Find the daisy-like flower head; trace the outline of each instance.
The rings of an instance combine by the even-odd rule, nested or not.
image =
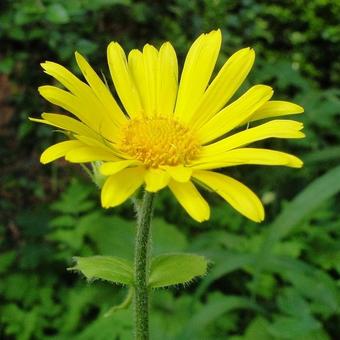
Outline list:
[[[257,223],[264,219],[264,210],[260,200],[248,187],[236,180],[214,170],[244,164],[280,165],[298,168],[302,166],[301,160],[290,154],[267,149],[246,147],[250,143],[269,138],[303,138],[302,123],[291,120],[275,119],[254,127],[246,128],[246,124],[257,120],[304,112],[302,107],[286,101],[270,101],[274,91],[267,85],[254,85],[233,103],[228,103],[251,70],[255,57],[254,49],[246,48],[239,50],[227,60],[214,79],[210,81],[221,46],[221,31],[217,30],[198,37],[188,52],[179,82],[176,52],[169,42],[164,43],[159,50],[148,44],[141,50],[132,50],[127,58],[121,46],[116,41],[109,44],[107,52],[109,68],[119,102],[84,58],[76,52],[76,61],[86,81],[82,81],[61,65],[51,62],[41,64],[44,70],[64,86],[66,90],[51,86],[41,86],[38,91],[45,99],[71,113],[74,117],[56,113],[42,113],[42,119],[31,120],[57,127],[68,132],[70,139],[56,144],[45,150],[41,156],[41,162],[45,164],[62,157],[70,162],[81,163],[101,161],[100,171],[106,178],[101,191],[102,206],[106,208],[120,205],[144,184],[147,191],[155,192],[168,187],[190,216],[199,222],[209,219],[210,212],[209,205],[197,189],[196,185],[205,187],[215,192],[242,214]],[[231,130],[243,126],[239,132],[230,135]]]

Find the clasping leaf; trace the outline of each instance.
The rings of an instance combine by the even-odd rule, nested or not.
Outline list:
[[[166,254],[158,256],[152,259],[150,271],[149,283],[149,287],[153,288],[157,288],[180,284],[184,284],[190,282],[194,277],[206,275],[207,267],[207,260],[202,256],[191,254],[178,253],[174,254]]]
[[[130,262],[124,259],[118,257],[106,256],[93,256],[89,257],[75,257],[76,265],[68,270],[80,271],[87,279],[91,280],[100,279],[119,284],[129,285],[133,285],[134,279],[133,272],[133,268]]]

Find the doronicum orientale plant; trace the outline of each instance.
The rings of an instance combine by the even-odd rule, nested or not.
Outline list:
[[[220,30],[215,30],[196,39],[188,51],[179,81],[176,52],[168,41],[158,49],[147,43],[142,51],[135,49],[127,55],[117,42],[110,43],[107,50],[108,63],[116,95],[111,93],[107,85],[92,68],[83,56],[76,52],[76,61],[85,79],[81,80],[61,65],[48,61],[42,64],[44,71],[62,84],[65,89],[47,85],[39,87],[39,92],[45,99],[72,114],[42,113],[42,119],[30,118],[34,121],[54,126],[63,131],[69,138],[48,148],[41,154],[41,163],[46,164],[62,157],[70,162],[83,164],[101,189],[101,203],[104,208],[114,207],[123,203],[141,188],[144,192],[142,201],[134,199],[137,215],[137,221],[134,264],[123,258],[103,256],[76,258],[76,264],[72,269],[80,271],[88,278],[97,278],[129,286],[129,294],[121,307],[128,306],[133,300],[135,317],[135,337],[139,340],[149,339],[149,293],[151,289],[186,283],[195,277],[205,275],[208,261],[200,255],[179,253],[162,255],[153,258],[150,245],[152,212],[156,193],[167,187],[189,215],[199,223],[209,219],[210,207],[196,187],[214,191],[240,213],[258,223],[264,219],[264,209],[260,200],[246,185],[216,170],[243,164],[280,165],[298,168],[302,166],[302,160],[292,155],[278,151],[247,146],[251,143],[269,138],[304,138],[302,122],[284,119],[274,119],[250,128],[249,123],[260,120],[304,112],[303,108],[290,102],[271,100],[274,91],[268,85],[254,85],[235,101],[228,103],[250,72],[255,58],[255,51],[250,48],[244,48],[236,52],[227,60],[214,79],[210,81],[220,49],[222,39]],[[88,168],[84,163],[92,163],[92,168]],[[237,128],[238,133],[230,133]]]

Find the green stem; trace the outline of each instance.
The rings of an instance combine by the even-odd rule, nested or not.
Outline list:
[[[145,191],[142,204],[141,205],[137,215],[137,230],[135,248],[135,293],[134,297],[135,317],[135,340],[149,340],[149,316],[148,288],[147,284],[149,265],[149,247],[151,234],[150,230],[153,208],[154,194]]]

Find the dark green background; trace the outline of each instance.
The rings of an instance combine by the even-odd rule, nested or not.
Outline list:
[[[70,0],[1,0],[0,5],[0,163],[0,339],[104,339],[131,339],[131,310],[120,311],[108,318],[102,317],[105,312],[124,298],[125,289],[102,282],[88,283],[80,276],[65,271],[74,255],[108,254],[132,256],[134,228],[132,207],[129,203],[107,212],[100,208],[97,191],[79,167],[59,161],[47,166],[39,165],[38,158],[43,149],[62,137],[52,129],[29,122],[27,116],[38,117],[41,112],[54,109],[37,94],[37,86],[44,84],[53,84],[53,80],[44,75],[39,64],[46,60],[57,61],[78,73],[74,58],[75,49],[85,55],[96,69],[108,76],[106,61],[106,46],[111,40],[119,41],[125,49],[140,48],[147,42],[159,45],[168,39],[175,47],[182,65],[185,54],[192,41],[201,33],[221,27],[223,35],[223,44],[218,66],[222,65],[229,55],[242,47],[252,46],[257,54],[255,66],[243,88],[262,82],[275,87],[274,99],[288,99],[305,106],[305,114],[295,118],[304,122],[307,138],[303,140],[266,141],[260,144],[299,155],[306,162],[302,170],[285,168],[244,166],[226,171],[251,187],[264,201],[267,215],[266,222],[258,225],[241,217],[214,195],[205,194],[212,206],[212,219],[202,225],[190,220],[166,190],[158,196],[154,229],[154,252],[188,251],[205,254],[212,262],[208,276],[187,286],[153,292],[151,321],[152,339],[223,339],[242,340],[299,339],[312,340],[337,339],[340,332],[339,306],[340,236],[339,206],[340,176],[339,84],[340,76],[340,2],[328,0],[295,1],[211,0],[194,1]]]

